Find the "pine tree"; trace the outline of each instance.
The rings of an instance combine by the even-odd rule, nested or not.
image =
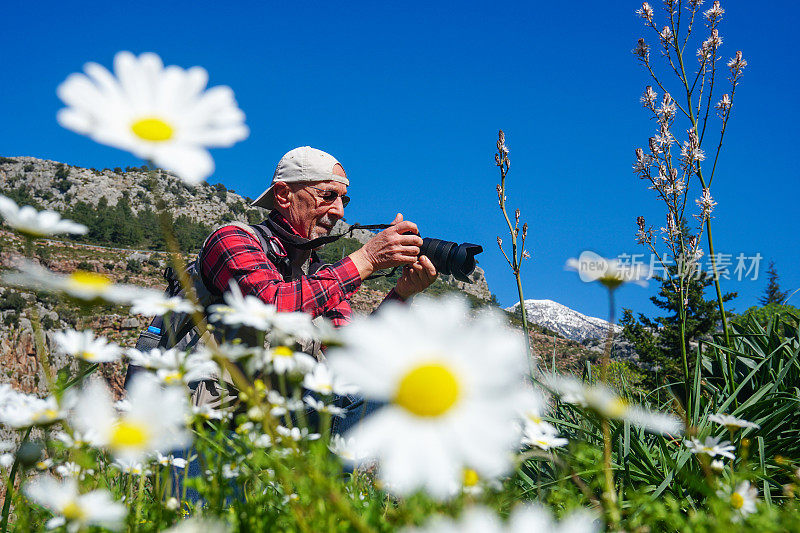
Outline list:
[[[651,302],[659,308],[668,312],[667,316],[660,316],[652,319],[640,313],[637,319],[630,309],[624,309],[620,323],[623,327],[623,335],[633,345],[642,363],[652,368],[657,368],[660,376],[678,379],[682,376],[681,363],[680,296],[675,291],[668,277],[655,277],[661,284],[658,295],[650,297]],[[683,338],[687,353],[691,353],[690,343],[715,331],[720,317],[718,306],[716,299],[705,299],[705,291],[713,282],[713,277],[708,272],[701,272],[699,276],[687,278],[686,297],[687,295],[685,334]],[[729,301],[736,297],[737,293],[726,293],[723,297],[723,301]],[[677,271],[675,266],[669,268],[671,276],[675,276]],[[694,362],[694,357],[689,357],[690,365]]]
[[[767,269],[768,279],[768,284],[764,291],[764,295],[759,300],[761,304],[765,306],[771,303],[776,303],[780,304],[788,297],[788,291],[781,291],[780,286],[778,281],[779,277],[773,261],[771,260]]]

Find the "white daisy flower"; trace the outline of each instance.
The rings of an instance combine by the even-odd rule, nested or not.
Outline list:
[[[222,475],[224,479],[233,479],[239,476],[241,472],[237,465],[225,463],[222,467]]]
[[[188,300],[180,296],[174,296],[170,297],[162,293],[154,293],[146,294],[132,300],[131,314],[140,314],[148,316],[161,316],[170,313],[192,313],[198,310],[198,307]]]
[[[224,411],[211,408],[208,404],[200,406],[192,406],[191,410],[192,416],[204,420],[221,420],[229,417],[229,413],[224,412]]]
[[[151,470],[147,466],[146,464],[139,461],[128,459],[117,458],[109,465],[124,473],[134,475],[146,475],[148,476],[152,474]]]
[[[367,458],[364,454],[360,452],[355,439],[351,437],[346,438],[338,434],[334,434],[331,439],[328,449],[348,464],[356,463],[357,464],[362,462]]]
[[[715,472],[719,473],[723,472],[725,470],[725,466],[723,461],[719,459],[715,459],[711,462],[710,467]]]
[[[62,419],[65,415],[64,411],[53,396],[42,399],[35,396],[17,392],[9,387],[5,387],[3,392],[0,396],[0,423],[15,429],[20,429],[35,426],[41,426],[48,425]]]
[[[325,404],[324,402],[317,400],[310,396],[305,396],[304,400],[308,406],[317,411],[321,413],[327,413],[333,416],[340,417],[345,417],[346,410],[342,408],[332,405]]]
[[[307,389],[325,395],[337,394],[338,395],[345,395],[357,393],[357,388],[351,385],[342,383],[341,380],[335,378],[326,364],[319,363],[314,366],[313,370],[305,375],[302,385]]]
[[[303,401],[291,398],[284,398],[281,394],[274,390],[269,390],[267,394],[267,401],[271,407],[271,414],[274,416],[280,416],[290,411],[296,411],[299,409],[303,408]]]
[[[521,406],[518,410],[522,424],[522,428],[528,431],[532,431],[557,435],[559,431],[552,424],[544,420],[543,417],[547,409],[547,400],[544,392],[537,388],[532,388],[525,391],[522,397]]]
[[[0,468],[8,470],[12,467],[16,456],[12,453],[0,453]],[[8,452],[14,449],[16,447],[12,442],[0,441],[0,452]]]
[[[83,436],[80,432],[74,431],[72,435],[67,434],[66,432],[60,431],[55,434],[55,438],[63,443],[66,448],[73,449],[78,449],[91,444],[95,438],[91,434],[88,436]]]
[[[468,468],[464,468],[461,484],[453,487],[453,494],[457,495],[460,493],[475,496],[482,494],[487,488],[497,491],[502,490],[502,483],[498,480],[493,479],[487,480],[483,479],[475,470]]]
[[[209,359],[210,352],[204,350],[188,353],[183,350],[154,348],[147,352],[143,352],[135,349],[130,349],[126,352],[131,364],[153,371],[160,381],[166,385],[187,384],[193,381],[219,375],[219,366],[213,361]]]
[[[553,448],[565,446],[569,441],[565,438],[558,437],[557,434],[550,431],[543,431],[538,427],[525,424],[522,439],[522,444],[533,447],[537,447],[545,451],[548,451]]]
[[[751,485],[749,481],[743,481],[731,491],[719,491],[717,494],[721,499],[728,500],[732,508],[742,516],[756,512],[756,503],[758,499],[758,489]]]
[[[704,442],[700,442],[698,439],[692,438],[688,441],[684,442],[685,446],[694,454],[705,454],[712,458],[717,456],[726,457],[730,459],[736,459],[732,451],[736,448],[727,441],[720,441],[720,437],[707,436]]]
[[[95,472],[93,469],[86,469],[73,462],[66,462],[55,467],[55,473],[62,477],[73,477],[82,480],[87,476],[93,476]]]
[[[115,284],[108,278],[100,274],[78,270],[69,275],[65,275],[50,271],[30,261],[25,261],[19,271],[7,272],[2,276],[3,281],[12,286],[58,293],[76,299],[91,303],[95,303],[103,301],[120,304],[127,304],[134,299],[155,291],[131,285]]]
[[[253,438],[251,436],[251,440],[254,446],[258,448],[267,448],[271,447],[273,443],[270,435],[262,433],[258,435]]]
[[[95,337],[93,330],[78,331],[72,329],[56,332],[53,337],[59,351],[63,353],[86,361],[91,363],[108,362],[118,360],[123,350],[116,344],[109,341],[104,337]]]
[[[47,522],[46,527],[52,529],[66,524],[67,530],[72,533],[93,525],[99,526],[114,530],[121,530],[124,525],[124,521],[127,511],[124,505],[114,501],[108,491],[100,489],[84,494],[79,493],[77,479],[69,477],[61,481],[49,475],[42,475],[24,484],[23,491],[30,500],[50,510],[56,516]]]
[[[560,533],[596,533],[602,530],[602,523],[595,515],[587,511],[575,511],[559,522],[554,519],[548,509],[536,504],[516,506],[507,522],[503,523],[492,510],[482,506],[467,508],[457,520],[439,515],[432,518],[424,525],[418,528],[404,528],[401,533],[524,533],[537,532]]]
[[[40,471],[44,471],[50,469],[53,465],[54,463],[52,459],[48,458],[37,462],[35,465],[35,468]]]
[[[684,426],[680,419],[673,415],[651,411],[639,406],[629,403],[604,384],[586,384],[573,377],[554,374],[550,374],[544,378],[547,386],[560,395],[562,401],[593,410],[604,418],[628,421],[633,425],[657,434],[677,434],[682,433]]]
[[[0,455],[0,468],[7,470],[12,467],[15,460],[15,454],[5,453]]]
[[[583,251],[578,259],[572,258],[568,259],[565,266],[566,269],[577,271],[581,280],[585,282],[597,281],[605,286],[610,290],[614,290],[624,283],[632,282],[642,286],[647,286],[647,282],[643,279],[648,276],[648,271],[643,265],[631,263],[623,263],[616,259],[606,259],[591,251]]]
[[[151,161],[157,166],[173,172],[189,183],[198,183],[213,173],[214,162],[206,147],[227,147],[246,138],[250,132],[244,123],[244,114],[237,106],[232,90],[224,85],[205,90],[209,75],[203,68],[195,67],[185,70],[176,66],[165,67],[157,54],[147,53],[138,56],[124,51],[116,54],[114,61],[115,76],[105,68],[95,63],[86,63],[85,74],[72,74],[57,88],[57,94],[68,107],[60,110],[56,118],[63,127],[87,136],[100,143],[126,150],[145,160]]]
[[[13,200],[0,194],[0,215],[12,229],[33,238],[37,238],[67,233],[72,234],[85,234],[89,229],[85,226],[66,219],[62,219],[59,213],[47,210],[39,212],[31,206],[25,206],[19,207]]]
[[[320,438],[320,434],[316,433],[310,433],[308,428],[302,427],[304,428],[292,427],[291,429],[280,425],[276,426],[276,432],[283,438],[298,442],[302,440],[315,440]]]
[[[317,339],[320,335],[319,329],[314,325],[312,317],[308,313],[302,312],[279,312],[274,316],[269,335],[273,344],[290,344],[297,340],[310,340]]]
[[[141,374],[134,377],[129,388],[130,411],[119,414],[115,413],[108,388],[101,381],[91,381],[80,393],[71,421],[78,430],[96,435],[94,445],[108,449],[119,459],[131,461],[138,461],[157,451],[166,452],[187,446],[191,441],[191,436],[186,427],[186,419],[189,412],[185,393],[182,388],[172,387],[163,388],[151,375]]]
[[[380,460],[379,474],[383,482],[399,495],[422,489],[439,498],[449,498],[453,484],[459,482],[464,468],[470,467],[486,478],[496,478],[510,468],[510,453],[519,437],[513,428],[517,400],[527,366],[523,339],[496,314],[485,312],[468,321],[469,306],[459,298],[418,299],[413,306],[387,305],[374,315],[356,320],[341,333],[345,348],[333,350],[328,354],[329,364],[336,375],[358,387],[366,398],[387,404],[356,426],[352,433],[367,458]]]
[[[708,420],[727,427],[728,430],[732,432],[741,428],[748,428],[759,429],[760,425],[734,416],[721,413],[709,415]]]
[[[266,360],[270,363],[273,372],[277,374],[295,373],[304,374],[310,372],[318,361],[312,356],[303,352],[295,351],[286,346],[278,346],[265,351]]]
[[[177,458],[171,454],[167,455],[157,452],[156,455],[156,461],[162,466],[169,466],[177,468],[185,468],[187,464],[187,460],[179,457]]]
[[[265,303],[257,297],[252,295],[244,295],[233,278],[230,282],[230,291],[225,292],[223,297],[226,304],[216,304],[209,307],[209,321],[214,322],[221,322],[226,325],[251,327],[263,331],[269,331],[278,313],[275,306]]]

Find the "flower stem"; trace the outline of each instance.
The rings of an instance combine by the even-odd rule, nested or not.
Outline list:
[[[136,504],[135,516],[134,531],[138,531],[141,521],[142,501],[146,476],[143,470],[139,477],[139,481],[137,497]]]
[[[606,506],[606,511],[608,515],[610,524],[610,530],[614,530],[621,517],[618,507],[613,477],[612,460],[612,449],[610,425],[609,421],[603,418],[601,423],[602,427],[604,446],[604,460],[603,465],[605,484],[605,489],[603,495],[603,500]]]
[[[17,472],[19,468],[19,460],[17,455],[15,453],[15,458],[11,469],[9,475],[6,492],[5,499],[2,510],[2,518],[0,521],[0,532],[6,533],[7,529],[11,502],[14,490],[14,485]],[[32,428],[28,428],[21,441],[20,445],[26,443],[30,435]]]

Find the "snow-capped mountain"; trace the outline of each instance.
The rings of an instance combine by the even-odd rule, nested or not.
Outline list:
[[[585,315],[552,300],[543,300],[527,299],[525,303],[528,321],[547,328],[560,334],[567,338],[581,342],[593,338],[603,339],[607,335],[609,323],[605,320]],[[510,312],[517,312],[519,307],[518,303],[506,309]],[[615,334],[621,331],[621,326],[614,325]]]

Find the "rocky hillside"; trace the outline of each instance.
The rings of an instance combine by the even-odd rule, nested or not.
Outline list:
[[[5,194],[10,190],[24,189],[41,207],[64,212],[80,201],[96,206],[104,197],[108,205],[115,206],[123,196],[127,196],[132,212],[136,213],[145,208],[155,209],[160,205],[168,206],[175,219],[183,215],[203,224],[212,226],[232,220],[248,221],[248,217],[254,221],[262,219],[266,211],[249,207],[249,200],[227,189],[222,185],[201,184],[194,187],[187,185],[175,176],[162,171],[152,173],[143,168],[89,169],[31,157],[0,158],[0,190]]]
[[[233,220],[252,223],[262,220],[267,214],[266,210],[250,207],[252,199],[238,195],[221,184],[189,186],[176,177],[166,172],[150,172],[144,168],[88,169],[30,157],[2,157],[0,161],[0,191],[20,202],[68,214],[79,202],[97,208],[102,203],[110,207],[116,206],[123,198],[134,216],[145,210],[154,210],[162,206],[167,207],[174,220],[185,217],[200,226],[210,228]],[[472,275],[473,283],[464,283],[444,275],[442,281],[454,289],[470,294],[481,300],[489,300],[491,295],[482,269],[478,267]],[[374,233],[356,228],[349,236],[364,244]],[[350,226],[339,220],[333,233],[344,233]]]

